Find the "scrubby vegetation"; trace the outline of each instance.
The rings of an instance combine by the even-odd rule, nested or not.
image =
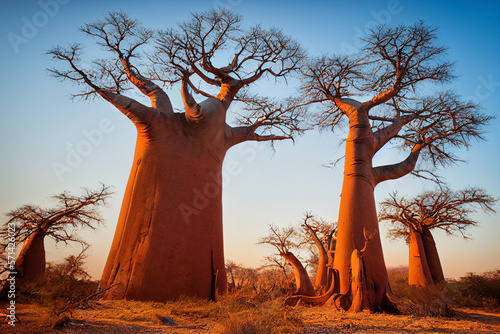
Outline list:
[[[51,314],[58,317],[64,313],[71,313],[74,308],[84,303],[89,303],[88,298],[98,292],[99,282],[91,280],[90,276],[86,271],[84,264],[85,255],[83,251],[77,256],[72,255],[66,258],[64,262],[58,264],[48,263],[45,275],[33,281],[21,281],[18,287],[16,302],[25,303],[35,303],[41,306],[49,309]]]
[[[29,329],[33,332],[44,332],[56,324],[71,332],[76,329],[80,333],[107,333],[111,332],[132,333],[157,333],[164,332],[191,333],[348,333],[356,332],[385,333],[430,331],[443,327],[442,332],[451,333],[462,327],[480,333],[492,332],[499,317],[493,313],[499,308],[498,298],[500,270],[481,274],[470,274],[455,281],[449,281],[431,288],[418,288],[407,284],[407,268],[397,268],[389,270],[394,301],[403,314],[398,316],[381,314],[351,314],[337,311],[332,307],[284,306],[284,299],[295,291],[292,272],[268,267],[259,269],[248,268],[229,262],[228,279],[233,287],[230,292],[214,301],[186,297],[162,303],[119,300],[85,300],[98,290],[98,284],[86,275],[82,262],[70,256],[63,264],[49,265],[46,277],[23,287],[18,302],[25,305],[31,304],[32,316],[43,313],[44,317],[26,322],[26,316],[21,314],[23,322],[15,329]],[[467,307],[489,309],[486,311],[466,311]]]
[[[459,280],[451,283],[455,288],[458,293],[453,304],[459,307],[476,308],[481,308],[499,310],[500,308],[500,270],[496,270],[480,274],[469,273],[464,277]]]
[[[408,285],[408,267],[401,267],[389,270],[389,275],[394,299],[400,311],[404,314],[420,316],[452,316],[456,308],[479,308],[494,311],[500,310],[500,270],[493,271],[480,274],[470,273],[463,277],[457,280],[450,280],[433,286],[425,287],[419,287]]]

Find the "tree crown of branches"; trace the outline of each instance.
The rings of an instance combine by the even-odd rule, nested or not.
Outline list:
[[[74,195],[66,191],[60,194],[52,196],[58,203],[55,207],[47,209],[43,209],[38,206],[32,205],[24,205],[6,214],[9,219],[0,230],[0,237],[5,241],[10,241],[14,238],[17,244],[26,241],[33,233],[41,233],[45,236],[49,236],[57,242],[76,242],[87,245],[76,233],[78,229],[85,227],[93,229],[104,222],[98,207],[107,204],[107,201],[113,193],[108,186],[102,185],[100,189],[92,190],[83,187],[83,194],[79,196]],[[15,229],[13,236],[8,227],[15,223]]]
[[[145,95],[150,98],[155,109],[161,104],[170,106],[170,102],[162,88],[181,82],[181,91],[187,115],[196,121],[204,115],[203,110],[190,93],[189,89],[208,98],[216,98],[223,102],[226,110],[234,99],[244,103],[244,115],[239,115],[237,122],[248,126],[249,140],[271,140],[292,138],[293,133],[301,133],[305,130],[300,124],[304,119],[305,108],[298,105],[294,99],[290,98],[280,102],[272,98],[250,94],[245,88],[261,78],[270,77],[284,79],[301,68],[306,53],[298,43],[277,28],[265,29],[258,25],[245,30],[241,26],[242,17],[223,7],[209,11],[193,14],[190,20],[178,24],[177,29],[159,30],[147,29],[138,21],[121,12],[110,12],[104,19],[82,26],[79,30],[91,37],[106,53],[106,57],[92,60],[88,65],[83,60],[83,44],[75,43],[66,47],[56,46],[47,52],[54,58],[69,65],[66,70],[55,68],[49,69],[53,76],[83,87],[83,91],[72,96],[86,100],[98,94],[127,112],[131,109],[141,109],[145,114],[152,111],[134,100],[118,103],[115,94],[121,95],[135,86]],[[253,135],[257,127],[263,134],[277,128],[279,134],[265,136]],[[205,88],[216,87],[217,93]]]
[[[469,101],[463,101],[459,95],[452,90],[446,89],[430,95],[425,93],[437,90],[430,84],[439,85],[451,82],[455,78],[453,74],[453,63],[446,60],[447,49],[439,44],[436,34],[437,28],[429,26],[421,20],[412,25],[401,25],[394,28],[382,25],[370,30],[362,39],[362,45],[359,53],[348,55],[326,55],[311,59],[302,71],[303,81],[301,90],[307,103],[317,104],[316,123],[321,127],[334,129],[342,125],[345,117],[353,107],[353,102],[348,102],[348,98],[355,97],[367,100],[354,104],[360,104],[356,108],[367,114],[373,131],[380,137],[386,136],[398,129],[397,133],[381,141],[376,150],[392,139],[399,142],[399,148],[418,147],[422,150],[424,158],[434,166],[451,163],[459,160],[450,149],[454,147],[469,147],[471,139],[484,139],[482,129],[493,117],[483,114],[479,105]]]
[[[394,239],[399,238],[408,238],[410,228],[421,233],[427,230],[438,229],[444,230],[449,236],[459,232],[464,238],[468,238],[465,232],[470,226],[475,226],[479,223],[469,216],[480,209],[486,212],[495,212],[493,205],[498,200],[481,189],[472,187],[457,191],[453,191],[447,188],[440,189],[433,191],[428,191],[411,198],[406,198],[395,193],[391,194],[389,198],[380,203],[381,209],[379,215],[379,220],[388,222],[393,225],[389,230],[389,236]]]

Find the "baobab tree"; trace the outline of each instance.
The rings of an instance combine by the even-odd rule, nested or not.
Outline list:
[[[301,262],[293,252],[294,250],[297,251],[308,241],[300,239],[296,230],[293,226],[283,228],[279,228],[274,226],[270,226],[269,235],[262,238],[258,241],[258,244],[270,245],[274,247],[278,250],[278,255],[285,259],[293,269],[295,278],[296,289],[294,294],[298,295],[311,296],[315,296],[315,291],[308,273],[306,269]]]
[[[100,189],[92,190],[83,187],[83,194],[79,196],[66,192],[53,196],[58,202],[54,208],[44,209],[34,205],[24,205],[6,214],[9,219],[0,230],[0,237],[7,246],[24,243],[11,271],[15,271],[23,281],[32,281],[42,277],[45,273],[46,262],[45,245],[45,238],[51,238],[57,243],[62,242],[66,244],[73,242],[80,243],[84,249],[88,244],[78,236],[77,231],[82,228],[96,229],[97,226],[104,222],[98,207],[105,204],[112,194],[108,186],[102,185]]]
[[[334,249],[336,225],[328,222],[320,218],[315,218],[311,212],[306,212],[300,226],[302,230],[293,226],[282,228],[271,226],[269,235],[260,239],[258,243],[270,245],[276,248],[279,252],[276,255],[286,260],[289,265],[293,268],[297,287],[295,295],[314,296],[317,292],[322,293],[330,286],[331,280],[328,274],[328,269],[333,263],[333,253],[328,249]],[[311,281],[309,273],[296,254],[301,251],[308,248],[313,244],[318,254],[314,287],[311,291]],[[273,262],[286,273],[286,268],[278,262],[276,257],[272,256],[267,259]]]
[[[439,45],[436,35],[436,29],[418,21],[415,25],[403,25],[396,27],[380,26],[370,31],[362,40],[362,46],[358,54],[325,56],[311,60],[303,72],[303,91],[309,103],[314,103],[318,108],[317,123],[324,128],[338,129],[347,120],[349,130],[345,143],[345,155],[344,176],[340,206],[334,266],[339,272],[340,280],[339,288],[342,295],[348,293],[352,251],[364,248],[363,230],[376,234],[368,246],[363,258],[366,271],[366,294],[372,311],[383,310],[390,311],[395,309],[387,296],[388,278],[380,238],[374,194],[376,185],[386,180],[396,179],[411,173],[425,177],[429,176],[415,167],[418,159],[429,162],[425,170],[430,171],[435,167],[460,160],[453,153],[453,149],[467,147],[472,139],[482,139],[481,129],[491,118],[480,112],[479,106],[471,102],[464,101],[454,91],[446,90],[427,96],[431,84],[443,84],[453,80],[452,63],[445,60],[447,48]],[[398,145],[402,150],[408,152],[406,158],[394,164],[376,167],[372,165],[374,154],[393,144]]]
[[[317,219],[309,212],[307,212],[303,220],[302,226],[305,233],[304,233],[303,238],[304,238],[315,246],[318,254],[318,259],[315,282],[315,289],[319,292],[325,292],[328,288],[330,284],[328,274],[328,265],[333,259],[333,251],[335,248],[336,237],[335,239],[336,225],[328,222],[321,218]]]
[[[79,29],[104,49],[107,58],[84,63],[80,44],[54,48],[47,53],[66,65],[66,69],[51,69],[52,74],[59,79],[84,87],[75,97],[86,99],[98,96],[112,104],[133,122],[137,130],[135,154],[113,242],[101,280],[103,287],[110,287],[107,298],[162,301],[183,295],[214,299],[217,293],[225,292],[227,284],[224,265],[222,221],[222,166],[227,149],[246,141],[270,141],[288,139],[300,129],[297,125],[302,111],[290,98],[279,103],[246,90],[260,78],[285,78],[300,67],[304,52],[296,42],[278,29],[267,29],[257,26],[247,29],[241,28],[242,17],[224,8],[192,15],[190,20],[178,24],[177,28],[154,32],[123,13],[110,13],[104,19],[83,26]],[[182,112],[175,111],[164,88],[179,83],[184,108]],[[238,126],[231,126],[225,122],[228,109],[235,99],[243,102]],[[135,88],[151,101],[149,106],[131,97],[127,92]],[[202,96],[206,99],[198,103],[191,92]]]
[[[444,280],[444,275],[437,249],[431,231],[435,229],[442,229],[449,235],[460,234],[465,238],[469,238],[465,233],[468,228],[478,225],[478,222],[469,216],[479,209],[489,212],[495,212],[493,206],[497,199],[478,188],[468,188],[458,191],[453,191],[447,188],[441,188],[434,191],[428,191],[411,198],[406,198],[395,193],[391,194],[389,198],[380,203],[379,220],[393,224],[389,231],[389,236],[395,239],[404,238],[409,245],[409,284],[419,286],[431,286]]]

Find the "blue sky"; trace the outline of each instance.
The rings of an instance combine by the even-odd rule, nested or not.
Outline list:
[[[244,16],[245,25],[260,24],[265,27],[277,26],[299,41],[311,55],[338,53],[355,48],[357,37],[375,23],[410,24],[420,19],[440,28],[438,35],[443,44],[450,48],[449,59],[455,61],[458,78],[451,87],[463,96],[480,102],[488,114],[497,116],[500,103],[500,1],[420,1],[414,0],[382,1],[267,1],[231,0],[165,1],[102,1],[42,0],[38,1],[2,1],[0,5],[0,69],[2,74],[0,84],[2,121],[0,125],[1,187],[0,212],[6,212],[26,203],[50,206],[50,195],[67,190],[77,192],[81,186],[95,187],[101,182],[114,186],[117,193],[104,213],[108,224],[95,232],[81,232],[93,245],[88,265],[92,276],[99,278],[109,250],[132,160],[135,141],[135,129],[129,121],[104,101],[86,103],[69,100],[69,92],[76,92],[69,84],[62,84],[49,76],[45,68],[54,66],[44,52],[53,45],[76,41],[92,43],[76,29],[83,24],[100,18],[110,11],[123,10],[152,28],[168,28],[189,17],[190,13],[222,6],[230,7]],[[343,156],[343,148],[339,144],[343,131],[337,133],[310,131],[293,143],[289,141],[277,143],[274,153],[267,144],[249,144],[231,149],[226,156],[225,164],[237,164],[239,171],[230,177],[224,190],[224,231],[226,258],[248,266],[256,267],[262,265],[261,259],[272,250],[255,244],[258,239],[266,234],[270,223],[283,226],[298,222],[307,209],[332,222],[337,220],[342,180],[342,163],[333,169],[322,166]],[[482,224],[469,232],[472,239],[467,241],[437,233],[435,237],[447,277],[458,277],[470,271],[479,272],[500,268],[499,215],[479,214],[474,216]],[[497,118],[488,128],[487,141],[473,144],[472,150],[455,153],[469,162],[440,171],[455,190],[468,186],[480,186],[498,198],[500,194],[499,162],[500,122]],[[379,202],[395,189],[404,194],[413,194],[432,186],[408,176],[399,180],[386,182],[376,188],[376,197]],[[387,266],[407,265],[409,251],[403,241],[389,242],[381,226]],[[86,155],[72,161],[71,171],[58,176],[53,167],[55,162],[64,163],[69,153],[88,142],[86,134],[102,132],[102,138],[86,148]],[[66,255],[79,252],[78,246],[69,247],[47,243],[48,260],[59,261]],[[260,86],[275,95],[285,95],[294,91],[295,86],[262,82]],[[375,157],[375,164],[394,163],[401,157],[398,152],[385,150]],[[182,106],[178,86],[168,92],[176,108]]]

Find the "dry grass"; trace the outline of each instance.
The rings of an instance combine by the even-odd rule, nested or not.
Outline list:
[[[28,299],[16,305],[17,314],[22,321],[14,327],[4,324],[0,325],[0,333],[101,333],[105,334],[118,333],[262,333],[444,333],[500,333],[500,312],[496,309],[485,310],[462,308],[471,305],[456,304],[457,297],[461,303],[469,303],[472,294],[475,302],[481,302],[480,306],[484,307],[484,297],[476,291],[484,291],[489,297],[498,287],[498,272],[484,276],[486,280],[471,276],[466,280],[426,289],[415,288],[407,285],[404,271],[390,271],[391,284],[393,288],[395,300],[404,315],[370,314],[362,313],[354,314],[342,313],[326,307],[313,307],[301,306],[292,308],[283,306],[284,296],[281,290],[251,287],[233,292],[220,298],[215,302],[190,298],[184,298],[164,303],[129,301],[100,301],[93,303],[82,304],[85,308],[80,307],[57,317],[53,306],[48,301],[54,301],[53,297],[67,296],[66,289],[56,289],[53,296],[44,290],[31,289],[33,300]],[[58,321],[65,324],[58,332],[51,328]],[[47,297],[47,302],[41,304],[39,300],[43,296]],[[5,309],[7,304],[0,305],[0,309]]]
[[[18,305],[18,314],[22,321],[13,328],[6,324],[0,326],[0,333],[106,333],[228,333],[399,333],[500,333],[500,313],[475,310],[458,309],[452,317],[422,317],[413,315],[359,314],[342,313],[325,307],[306,307],[286,308],[282,306],[283,299],[263,300],[259,297],[249,294],[237,293],[226,296],[215,302],[186,298],[174,302],[160,303],[129,301],[100,301],[94,308],[78,309],[73,312],[73,316],[60,332],[50,329],[57,319],[51,314],[50,309],[39,306],[27,304]],[[162,319],[172,320],[175,324],[170,326],[163,323]]]

